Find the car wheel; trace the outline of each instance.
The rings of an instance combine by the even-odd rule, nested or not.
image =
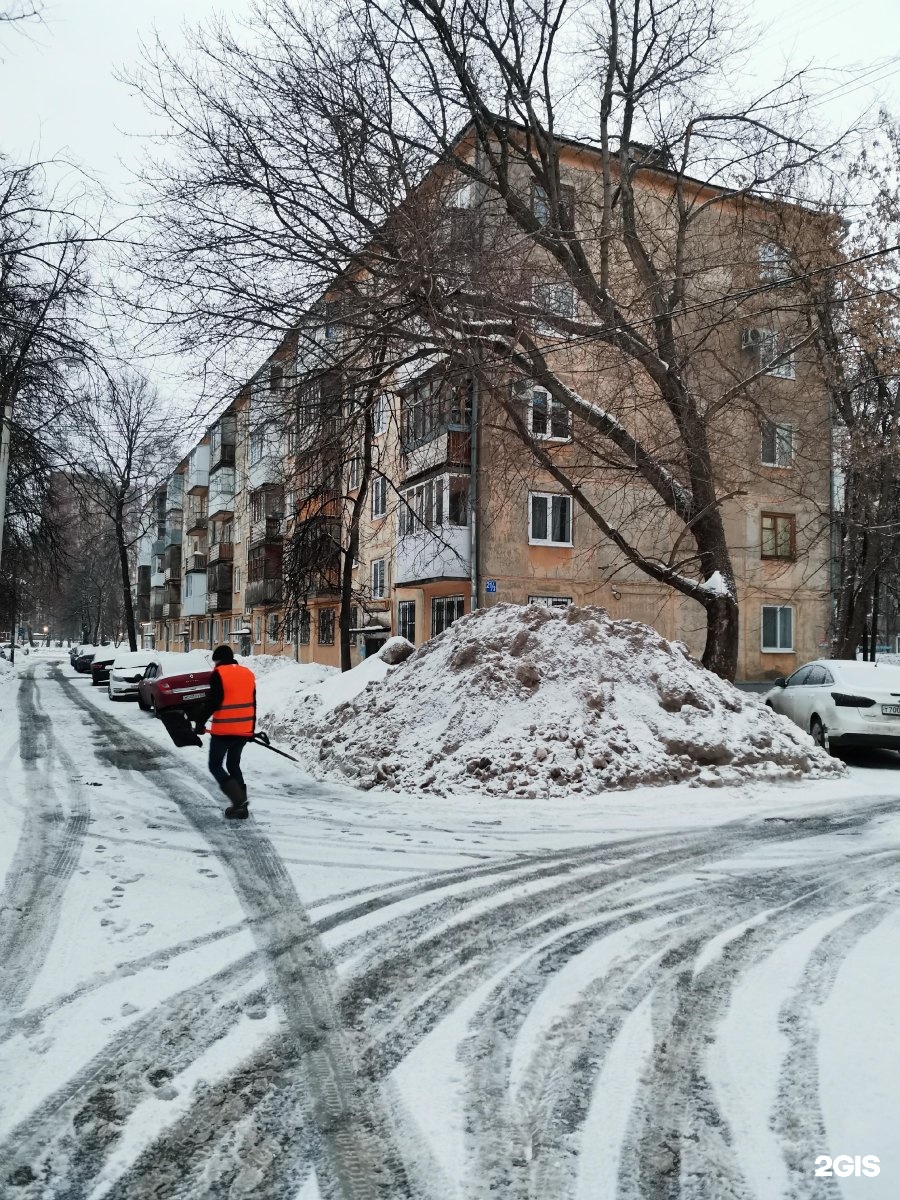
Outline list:
[[[108,692],[108,697],[110,701],[114,701],[115,697],[111,688],[109,686],[107,690]]]
[[[815,714],[811,719],[809,732],[817,746],[829,753],[830,753],[830,743],[827,730],[820,718]]]
[[[155,699],[151,699],[149,709],[153,717],[156,718],[160,715],[159,714]]]
[[[145,703],[139,692],[137,699],[139,708],[143,711],[148,711],[149,706]]]

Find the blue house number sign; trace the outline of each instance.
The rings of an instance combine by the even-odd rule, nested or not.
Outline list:
[[[497,583],[495,579],[490,579],[485,581],[485,589],[486,593],[496,593],[497,589]]]

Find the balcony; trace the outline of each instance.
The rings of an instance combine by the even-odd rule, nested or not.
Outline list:
[[[470,570],[470,532],[468,527],[445,526],[441,526],[437,534],[424,528],[400,537],[397,542],[396,561],[393,582],[398,586],[427,580],[468,578]]]
[[[269,577],[248,582],[245,591],[245,607],[249,607],[279,605],[282,601],[282,580],[280,572],[277,577]]]
[[[163,619],[164,613],[164,604],[161,602],[151,602],[149,608],[149,619],[152,621],[158,621]]]
[[[172,518],[167,523],[165,535],[165,544],[167,547],[176,546],[180,546],[183,539],[182,519],[181,510],[177,510],[177,518],[175,513],[171,514]]]
[[[181,615],[181,601],[164,603],[162,615],[164,620],[173,619],[178,619]]]
[[[404,479],[411,478],[441,465],[445,465],[469,468],[471,456],[471,436],[468,430],[460,428],[442,429],[430,440],[421,444],[404,446],[402,458]]]
[[[180,511],[183,507],[184,485],[184,474],[178,474],[170,477],[166,487],[165,500],[165,508],[166,512]]]
[[[282,528],[281,519],[269,516],[251,523],[249,535],[250,547],[265,543],[280,542],[282,538]]]
[[[155,540],[153,542],[151,546],[151,562],[154,557],[164,554],[166,546],[164,532]]]
[[[206,611],[210,613],[230,613],[232,609],[232,592],[230,586],[229,588],[216,591],[209,591],[207,594],[207,607]]]
[[[226,517],[233,514],[235,487],[235,473],[233,468],[222,468],[210,473],[207,513],[208,519]]]
[[[227,590],[231,594],[233,583],[233,570],[231,562],[220,562],[209,566],[207,573],[207,591],[211,593]]]
[[[209,482],[210,445],[201,445],[196,447],[189,457],[187,472],[185,481],[187,494],[191,496],[205,496]]]
[[[182,605],[182,616],[186,618],[205,614],[207,610],[207,579],[205,574],[192,574],[186,577]]]
[[[194,572],[201,572],[205,575],[207,568],[207,556],[204,554],[189,554],[185,559],[183,565],[183,569],[185,573]]]
[[[149,621],[151,608],[149,595],[144,595],[138,594],[135,603],[135,620],[139,623],[145,623]]]
[[[173,579],[167,581],[164,586],[163,593],[163,600],[165,604],[174,603],[180,603],[181,597],[181,583],[180,579]]]
[[[208,546],[207,565],[211,566],[217,563],[221,562],[230,564],[233,560],[234,548],[233,542],[225,542],[221,541]]]
[[[149,597],[151,585],[151,569],[149,565],[140,565],[137,571],[136,592],[139,597]]]
[[[192,497],[185,512],[184,521],[185,530],[189,536],[205,534],[207,530],[207,509],[206,500]]]
[[[168,547],[163,559],[163,564],[165,581],[174,580],[180,580],[182,563],[180,546],[173,545]]]
[[[220,419],[210,430],[209,462],[208,467],[209,477],[220,467],[233,467],[235,462],[236,430],[236,419],[233,414],[228,414]],[[211,478],[208,486],[212,486]]]

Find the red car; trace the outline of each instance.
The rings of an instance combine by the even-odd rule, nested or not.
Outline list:
[[[209,691],[213,668],[202,658],[192,655],[166,655],[166,657],[182,659],[182,664],[172,664],[167,662],[151,664],[138,685],[138,703],[140,708],[155,715],[161,710],[178,708],[183,710],[190,716],[199,711],[201,703],[205,701]]]

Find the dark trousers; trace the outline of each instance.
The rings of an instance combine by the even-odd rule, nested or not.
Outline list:
[[[209,770],[219,784],[223,785],[229,778],[233,778],[242,785],[244,781],[240,768],[240,759],[244,748],[247,742],[247,738],[230,736],[212,735],[209,739]]]

